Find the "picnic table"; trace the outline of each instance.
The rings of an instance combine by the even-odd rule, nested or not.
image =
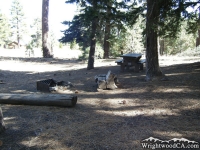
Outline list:
[[[143,64],[147,61],[140,59],[142,56],[142,54],[134,53],[128,53],[126,54],[119,56],[123,58],[121,59],[116,61],[117,64],[121,66],[121,70],[124,71],[125,67],[127,69],[129,69],[129,67],[134,67],[134,71],[137,72],[139,72],[139,70],[143,70]]]

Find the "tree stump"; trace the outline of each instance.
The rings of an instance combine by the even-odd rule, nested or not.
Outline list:
[[[115,74],[110,71],[109,70],[107,74],[103,74],[95,76],[95,80],[98,85],[98,88],[101,89],[115,89],[117,88],[116,84],[117,82],[117,78]]]
[[[2,133],[5,129],[5,125],[3,119],[3,115],[1,107],[0,108],[0,133]]]

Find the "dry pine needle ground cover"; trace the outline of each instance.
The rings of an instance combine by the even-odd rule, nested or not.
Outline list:
[[[86,70],[86,63],[74,60],[62,59],[26,58],[12,58],[0,57],[0,79],[3,84],[0,84],[0,93],[41,93],[36,90],[36,82],[40,80],[52,78],[58,81],[70,81],[75,87],[65,91],[58,91],[62,94],[70,94],[78,96],[78,101],[76,107],[70,108],[12,105],[1,105],[7,130],[0,135],[0,139],[3,143],[0,147],[1,150],[23,150],[27,149],[34,150],[44,149],[53,150],[87,150],[92,149],[107,150],[113,150],[128,149],[137,150],[142,149],[140,141],[150,137],[155,137],[164,140],[168,140],[174,138],[185,138],[200,142],[200,58],[189,58],[185,59],[171,58],[161,58],[160,62],[162,70],[168,77],[169,81],[157,82],[159,81],[147,82],[144,81],[145,71],[138,73],[134,73],[131,67],[129,71],[120,72],[119,66],[115,65],[114,60],[97,60],[95,63],[96,68],[93,70]],[[94,76],[100,74],[106,74],[110,70],[116,74],[120,82],[118,90],[97,90],[94,80]]]

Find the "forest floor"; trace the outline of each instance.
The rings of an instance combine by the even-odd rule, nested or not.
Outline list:
[[[135,73],[132,69],[121,72],[120,67],[115,64],[115,59],[99,60],[95,60],[95,69],[91,70],[86,70],[87,65],[86,62],[66,59],[23,58],[17,57],[0,57],[0,93],[32,93],[43,94],[35,89],[37,80],[54,79],[57,81],[68,81],[72,83],[74,87],[65,91],[60,91],[61,94],[67,94],[76,95],[78,99],[76,106],[72,108],[63,108],[50,106],[1,105],[3,112],[6,131],[0,135],[0,149],[3,150],[45,150],[91,150],[95,149],[104,150],[138,150],[142,149],[142,140],[152,137],[162,140],[169,140],[175,138],[185,138],[191,141],[200,142],[200,57],[160,57],[160,64],[161,68],[170,81],[161,81],[145,82],[145,69],[139,73]],[[118,89],[114,90],[98,90],[94,79],[94,75],[105,74],[110,70],[116,74],[119,81]]]

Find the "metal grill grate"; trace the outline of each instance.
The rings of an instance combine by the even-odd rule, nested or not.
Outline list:
[[[37,90],[45,92],[49,92],[49,87],[53,87],[56,86],[57,82],[55,80],[51,79],[49,79],[45,80],[37,81]]]

